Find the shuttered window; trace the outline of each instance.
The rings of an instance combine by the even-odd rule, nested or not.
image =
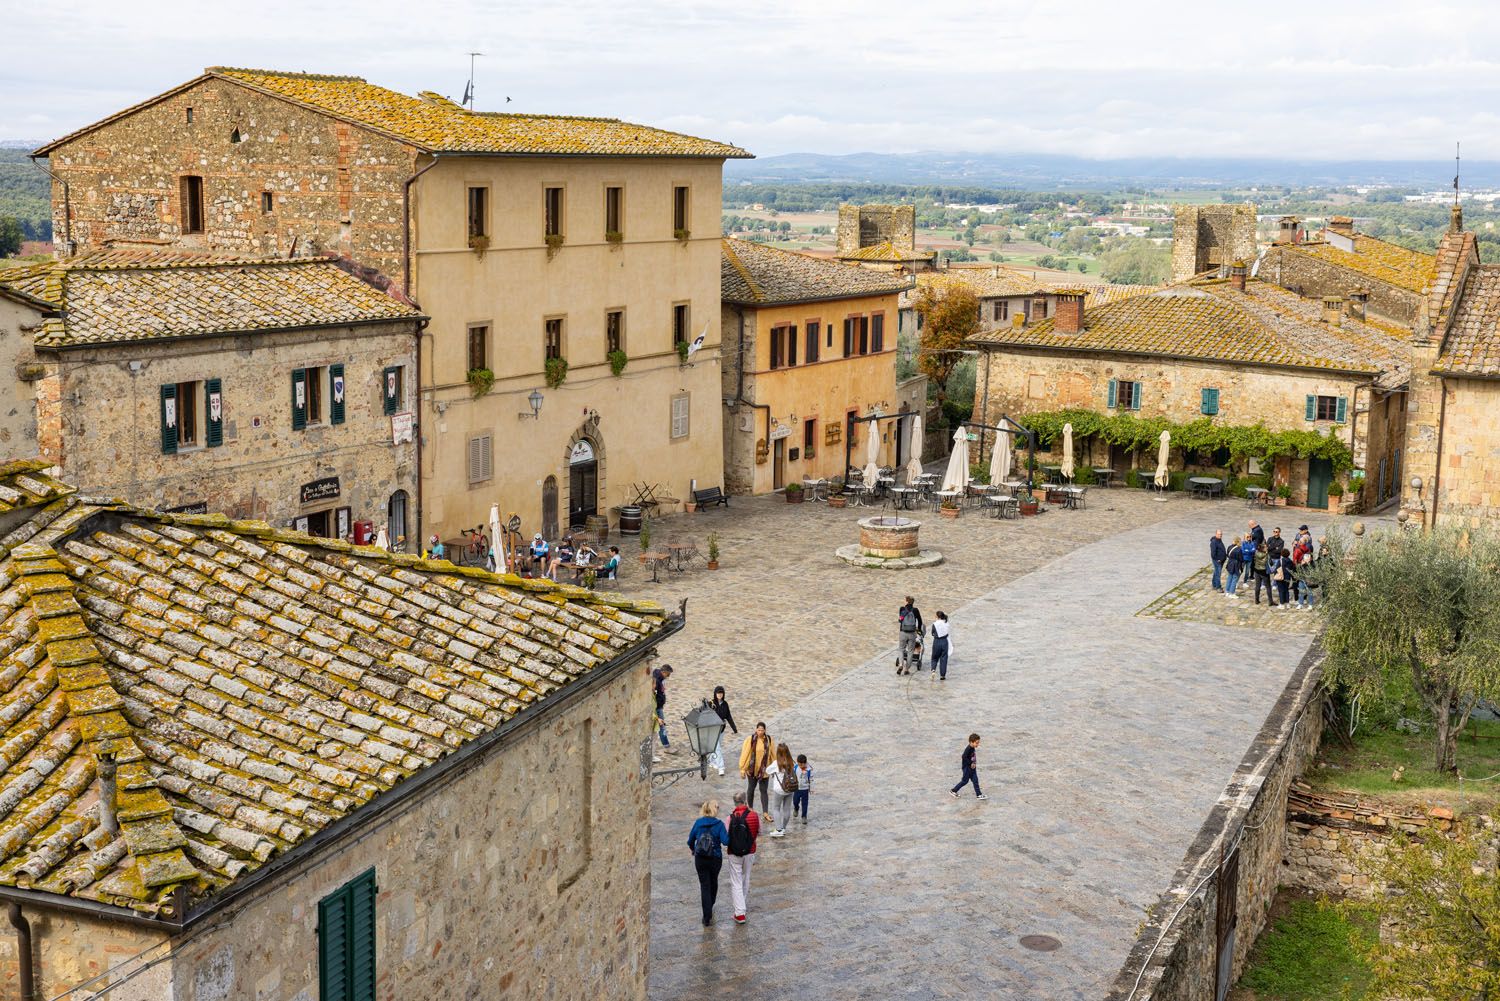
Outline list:
[[[1143,393],[1141,383],[1137,381],[1119,380],[1111,379],[1108,385],[1108,397],[1107,406],[1112,409],[1117,408],[1127,410],[1140,410]]]
[[[220,379],[214,378],[203,381],[206,409],[205,442],[208,447],[220,447],[223,443],[223,415],[222,384]]]
[[[376,977],[376,933],[375,910],[377,888],[374,868],[357,877],[318,903],[319,1001],[374,1001]]]
[[[783,366],[783,344],[786,328],[782,326],[773,327],[770,333],[770,369],[777,369]]]
[[[676,439],[686,437],[690,434],[690,397],[686,394],[672,397],[671,404],[671,438]]]
[[[786,330],[786,364],[794,367],[797,363],[798,330],[796,325],[790,325]]]
[[[1326,421],[1338,423],[1344,423],[1347,417],[1347,398],[1342,396],[1329,396],[1309,394],[1306,398],[1305,419],[1310,422],[1315,421]]]
[[[811,364],[819,361],[820,349],[820,321],[809,321],[806,326],[805,345],[805,363]]]
[[[884,333],[884,313],[877,313],[872,315],[870,319],[871,327],[871,351],[877,353],[883,351],[884,347],[883,339]]]
[[[485,434],[470,438],[468,444],[468,479],[470,484],[486,481],[492,478],[492,435]]]
[[[303,430],[307,424],[307,371],[301,368],[292,370],[292,430]]]
[[[331,424],[342,424],[345,420],[345,403],[346,387],[343,364],[337,364],[328,366],[330,385],[330,403],[329,412]]]
[[[178,414],[175,384],[162,384],[160,388],[160,414],[161,448],[163,454],[176,454],[178,446]]]
[[[857,322],[855,317],[849,317],[844,320],[843,329],[843,356],[848,357],[853,354],[854,336],[855,323]]]
[[[1216,415],[1219,411],[1219,388],[1201,388],[1201,412],[1206,415]]]
[[[404,371],[402,366],[388,366],[383,371],[382,383],[383,389],[383,414],[392,415],[398,412],[404,389]]]

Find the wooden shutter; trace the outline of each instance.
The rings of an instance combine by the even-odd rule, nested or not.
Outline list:
[[[320,901],[317,926],[320,1001],[374,1001],[376,976],[376,902],[377,888],[374,869],[370,869]]]
[[[690,398],[684,395],[673,398],[671,402],[671,438],[677,438],[686,437],[690,430]]]
[[[399,380],[399,367],[391,366],[384,369],[382,375],[383,413],[390,416],[397,412],[399,403],[397,391],[397,384]]]
[[[318,926],[319,993],[320,1001],[350,1001],[350,974],[348,956],[350,921],[350,893],[347,887],[319,901]]]
[[[468,464],[469,482],[473,483],[487,480],[492,477],[492,439],[490,435],[473,436],[469,441]]]
[[[175,454],[178,449],[179,424],[180,416],[177,409],[177,390],[175,384],[162,384],[160,388],[160,415],[161,447],[163,454]]]
[[[1305,419],[1310,422],[1315,421],[1317,414],[1317,396],[1310,394],[1306,396],[1306,402]]]
[[[1138,381],[1132,383],[1132,397],[1130,410],[1141,410],[1142,388],[1142,383]]]
[[[301,368],[292,370],[292,430],[303,430],[307,424],[307,409],[306,370]]]
[[[1345,423],[1347,414],[1347,398],[1342,396],[1337,398],[1336,407],[1336,415],[1335,419],[1337,423]]]
[[[884,312],[873,314],[871,319],[872,329],[872,351],[877,353],[883,351]]]
[[[1216,388],[1203,388],[1201,391],[1201,412],[1208,415],[1214,415],[1218,413],[1218,396],[1219,390]]]
[[[855,320],[853,317],[844,319],[843,336],[843,357],[849,357],[853,352],[853,335]]]
[[[350,995],[351,1001],[375,1001],[376,963],[376,924],[375,917],[376,891],[375,871],[372,869],[353,880],[349,887],[351,899],[351,919],[349,923]]]
[[[776,369],[782,366],[782,345],[784,330],[778,327],[771,330],[770,347],[770,368]]]
[[[1108,385],[1108,390],[1107,407],[1111,409],[1116,408],[1118,404],[1118,380],[1110,379]]]
[[[212,378],[204,381],[206,424],[205,442],[208,447],[217,447],[223,445],[223,427],[222,388],[221,379]]]
[[[798,329],[796,325],[791,325],[787,328],[786,335],[786,363],[789,367],[797,365],[797,347]]]
[[[347,387],[344,376],[344,366],[340,364],[329,365],[329,407],[330,423],[335,425],[345,423],[345,402],[347,391]]]
[[[809,322],[806,327],[805,363],[813,363],[819,360],[820,335],[819,324],[815,322]]]

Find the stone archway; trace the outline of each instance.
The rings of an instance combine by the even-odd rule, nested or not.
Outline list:
[[[563,453],[562,460],[564,475],[559,478],[562,495],[560,508],[568,513],[566,528],[573,528],[573,513],[580,507],[574,500],[585,500],[574,496],[575,479],[572,473],[575,457],[588,453],[587,461],[593,464],[592,477],[585,479],[585,485],[592,481],[595,506],[599,512],[607,512],[606,454],[597,414],[590,416],[571,436]]]

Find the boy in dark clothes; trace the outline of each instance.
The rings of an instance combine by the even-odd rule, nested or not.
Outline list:
[[[977,752],[981,739],[980,735],[976,733],[970,733],[968,743],[961,756],[962,780],[950,790],[951,796],[956,799],[960,790],[972,781],[977,800],[986,800],[988,797],[982,793],[977,773]]]

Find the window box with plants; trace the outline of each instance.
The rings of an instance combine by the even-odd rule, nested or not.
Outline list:
[[[628,362],[628,357],[623,350],[618,349],[608,352],[607,358],[612,374],[617,377],[621,375],[625,369]]]
[[[677,341],[675,347],[678,356],[680,365],[686,365],[689,357],[690,347],[688,341]]]
[[[468,237],[468,247],[475,252],[478,257],[482,258],[490,246],[490,239],[487,235],[479,234],[475,234]]]
[[[784,486],[784,492],[787,504],[799,504],[803,502],[803,489],[800,483],[792,483]]]
[[[482,397],[490,391],[494,383],[495,379],[492,369],[487,368],[480,368],[467,371],[467,380],[474,398]]]
[[[568,371],[568,363],[566,358],[547,358],[544,365],[546,385],[552,389],[558,388],[566,379]]]
[[[689,240],[691,235],[690,230],[683,228],[678,228],[673,231],[674,239],[685,244]]]
[[[604,235],[607,243],[617,246],[623,243],[623,232],[616,230],[606,230]]]
[[[547,251],[547,256],[549,260],[554,257],[564,244],[565,240],[564,236],[560,233],[546,234],[544,239]]]

